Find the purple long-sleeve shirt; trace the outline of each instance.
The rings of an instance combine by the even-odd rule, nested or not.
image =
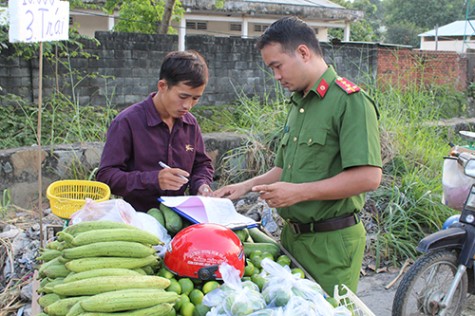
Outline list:
[[[148,98],[125,109],[113,120],[108,130],[99,168],[96,179],[107,184],[111,189],[112,194],[120,196],[138,211],[146,211],[151,208],[159,206],[158,197],[163,196],[171,196],[184,195],[186,188],[189,187],[189,194],[197,194],[199,186],[212,183],[213,171],[211,159],[207,156],[200,128],[195,118],[191,113],[187,113],[182,119],[177,119],[170,134],[169,128],[162,120],[152,101],[153,93]],[[159,187],[158,174],[161,169],[159,160],[172,167],[180,168],[190,173],[189,182],[177,191],[163,190]]]

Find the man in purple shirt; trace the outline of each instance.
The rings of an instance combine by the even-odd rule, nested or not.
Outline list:
[[[157,92],[152,93],[146,99],[123,110],[112,122],[109,128],[96,179],[107,184],[114,195],[121,196],[138,211],[146,211],[153,207],[159,207],[158,197],[163,196],[173,196],[188,194],[208,196],[212,194],[210,184],[213,178],[213,169],[211,160],[206,153],[200,128],[195,117],[189,112],[193,106],[197,104],[205,89],[208,79],[208,69],[204,58],[195,51],[175,51],[167,54],[161,66]],[[159,162],[164,163],[168,168],[159,166]]]

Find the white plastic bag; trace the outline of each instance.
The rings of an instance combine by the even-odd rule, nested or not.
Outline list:
[[[326,294],[318,283],[308,279],[302,279],[299,274],[293,274],[288,266],[282,266],[266,257],[261,263],[263,270],[269,275],[265,276],[268,280],[264,286],[262,293],[269,307],[274,307],[278,306],[283,307],[285,316],[296,315],[323,316],[334,316],[336,311],[334,307],[325,299]]]
[[[133,226],[153,234],[157,236],[165,245],[155,246],[155,248],[158,252],[158,255],[163,257],[166,251],[166,246],[170,242],[171,238],[166,229],[153,217],[143,212],[138,212],[127,202],[121,199],[114,199],[98,202],[91,199],[87,198],[84,206],[73,214],[68,225],[72,225],[86,221],[98,221],[103,220],[126,223]]]
[[[203,299],[203,304],[212,308],[208,315],[215,316],[219,315],[236,316],[241,316],[248,315],[266,308],[266,304],[256,284],[255,284],[250,281],[241,282],[239,271],[227,263],[223,262],[219,267],[219,270],[222,276],[224,282],[222,286],[206,294]]]
[[[455,157],[444,157],[443,172],[442,180],[443,188],[443,203],[448,206],[454,209],[461,211],[465,202],[471,187],[475,183],[475,179],[472,178],[465,175],[463,167],[459,165]]]

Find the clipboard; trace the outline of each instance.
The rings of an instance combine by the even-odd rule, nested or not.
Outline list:
[[[231,200],[224,198],[207,197],[201,196],[163,196],[157,199],[158,201],[189,221],[193,223],[210,223],[219,224],[234,230],[246,228],[253,228],[258,226],[257,222],[251,218],[237,212]]]

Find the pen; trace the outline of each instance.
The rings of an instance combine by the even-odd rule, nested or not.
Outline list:
[[[171,169],[171,167],[161,161],[159,161],[159,164],[162,168],[167,169]],[[188,181],[189,180],[185,177],[181,175],[177,175],[181,178]]]

